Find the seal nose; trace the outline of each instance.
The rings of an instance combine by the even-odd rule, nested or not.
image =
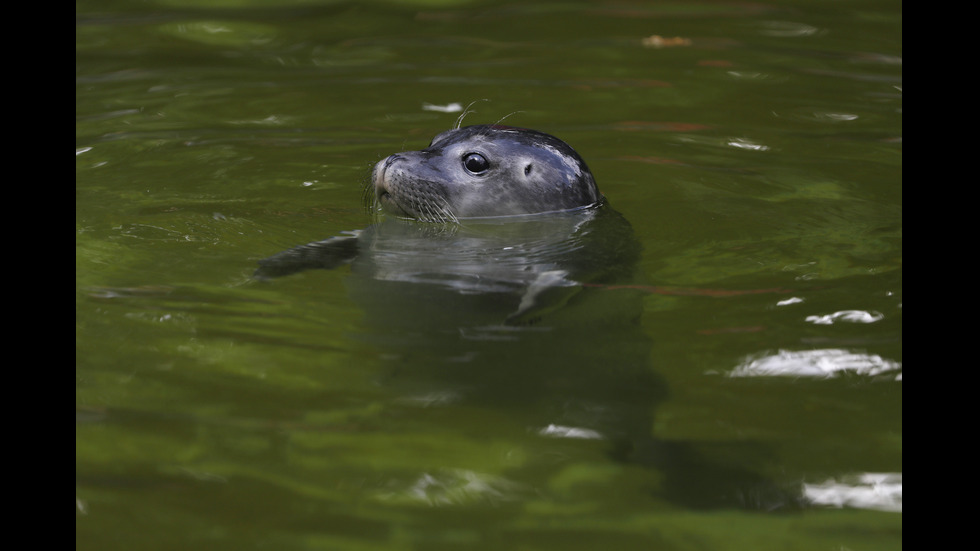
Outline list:
[[[378,199],[389,194],[387,183],[387,171],[394,163],[403,159],[403,157],[397,154],[394,154],[377,163],[373,172],[373,181],[375,194]]]
[[[372,180],[376,192],[380,192],[383,188],[383,184],[385,177],[385,173],[391,162],[391,156],[377,162],[373,169]]]

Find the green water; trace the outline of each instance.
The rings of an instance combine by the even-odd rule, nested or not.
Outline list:
[[[76,2],[76,548],[81,549],[806,549],[901,549],[901,489],[858,481],[872,472],[900,482],[902,470],[902,124],[901,3],[892,1],[660,2],[292,2],[174,0]],[[505,122],[559,135],[587,160],[611,206],[629,220],[642,249],[631,307],[638,307],[641,323],[624,336],[611,326],[555,333],[544,341],[555,353],[518,343],[497,378],[480,373],[457,379],[417,370],[451,361],[477,366],[426,329],[439,304],[418,320],[424,346],[405,356],[351,291],[351,268],[310,271],[263,283],[251,278],[258,261],[285,249],[368,226],[362,195],[372,165],[393,152],[421,148],[460,117],[450,105],[474,103],[465,124]],[[636,376],[662,379],[665,396],[648,405],[649,434],[788,488],[809,486],[809,507],[692,507],[670,492],[672,471],[616,457],[606,440],[544,436],[529,393],[500,390],[542,388],[533,398],[559,403],[562,390],[628,383]],[[446,389],[485,384],[483,400],[460,399]],[[575,358],[588,358],[590,373],[562,371]],[[585,288],[595,316],[608,294]],[[636,405],[624,392],[622,403],[605,396],[606,409]],[[841,485],[819,494],[829,480]]]

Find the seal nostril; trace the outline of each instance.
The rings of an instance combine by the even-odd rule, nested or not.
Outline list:
[[[532,169],[532,164],[529,164],[525,167],[524,172],[525,176],[529,175]]]
[[[387,157],[384,161],[384,168],[386,169],[390,166],[397,161],[404,160],[404,157],[398,154],[394,154]]]

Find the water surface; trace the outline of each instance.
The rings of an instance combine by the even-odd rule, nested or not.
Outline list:
[[[80,549],[899,549],[902,544],[902,135],[901,3],[861,0],[856,2],[184,2],[181,1],[76,3],[76,546]],[[426,311],[381,302],[381,321],[405,320],[398,330],[379,322],[379,307],[359,291],[357,266],[310,270],[263,282],[251,277],[259,261],[289,248],[362,229],[375,221],[364,209],[363,190],[373,163],[397,151],[424,147],[438,133],[455,125],[461,109],[473,103],[465,122],[534,127],[567,140],[588,162],[609,204],[629,225],[639,249],[626,268],[604,274],[587,263],[573,266],[581,286],[554,290],[542,330],[527,325],[508,333],[496,322],[471,318],[496,307],[481,302],[441,319],[438,299]],[[726,492],[747,479],[798,492],[806,506],[789,506],[775,497],[748,506],[702,498],[715,483]],[[649,458],[643,441],[668,444],[669,465]]]

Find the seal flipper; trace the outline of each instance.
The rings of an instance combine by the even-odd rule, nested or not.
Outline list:
[[[522,296],[518,309],[507,317],[504,325],[530,325],[536,323],[542,315],[560,308],[575,294],[580,290],[580,286],[574,281],[567,279],[568,272],[561,270],[552,270],[539,273],[537,277],[527,288]],[[542,295],[546,293],[550,296],[546,300],[542,300]],[[549,292],[554,289],[558,291]]]
[[[362,231],[354,230],[343,236],[338,236],[327,239],[298,246],[258,261],[259,266],[253,274],[254,278],[264,280],[289,275],[310,269],[331,269],[350,262],[356,257],[359,250],[358,237]]]

